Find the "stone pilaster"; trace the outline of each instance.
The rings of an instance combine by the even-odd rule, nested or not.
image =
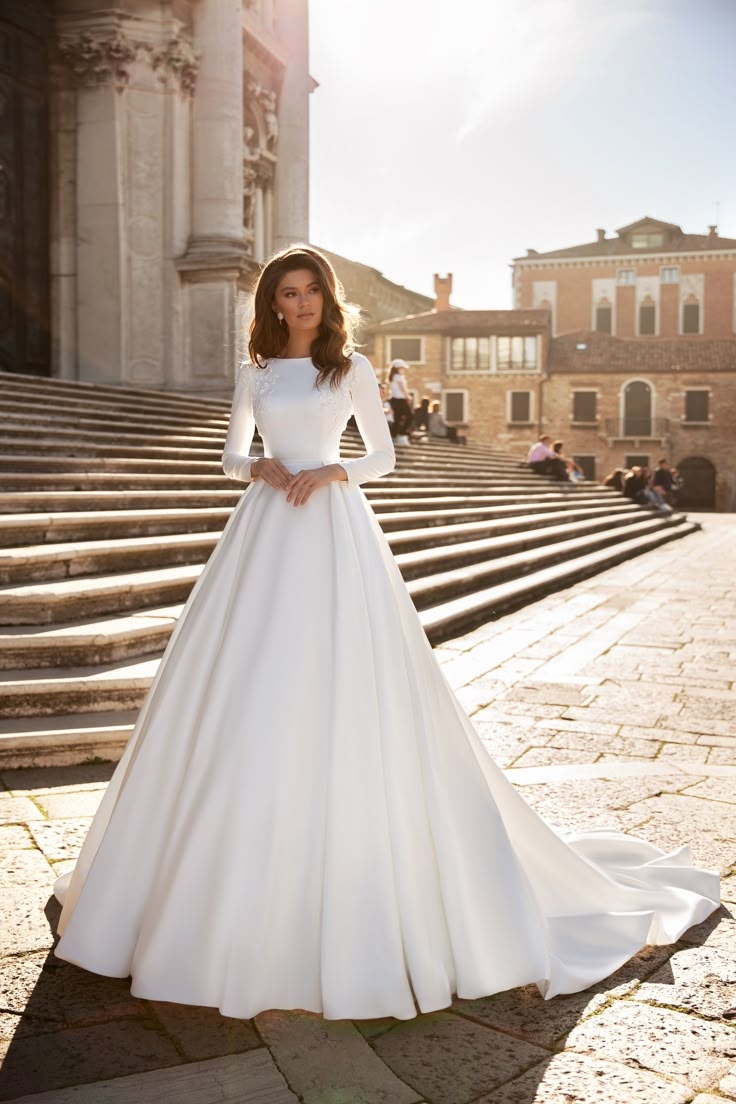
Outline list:
[[[309,96],[313,84],[308,71],[308,21],[307,0],[274,0],[279,39],[286,61],[279,101],[279,153],[275,184],[274,215],[274,248],[281,248],[295,242],[307,242],[309,237]]]

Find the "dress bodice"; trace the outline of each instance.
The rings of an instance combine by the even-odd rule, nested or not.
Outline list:
[[[259,457],[249,454],[256,425],[262,437],[265,457],[276,457],[288,464],[340,463],[347,471],[349,488],[392,471],[395,464],[395,454],[374,371],[366,356],[355,353],[349,369],[337,387],[331,387],[329,379],[317,385],[318,371],[310,358],[270,358],[263,368],[246,361],[238,367],[230,423],[222,459],[224,472],[232,478],[250,482],[250,466]],[[350,415],[354,415],[368,452],[364,456],[340,459],[340,440]]]

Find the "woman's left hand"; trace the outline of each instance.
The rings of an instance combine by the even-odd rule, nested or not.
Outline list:
[[[293,502],[294,507],[306,503],[313,492],[319,488],[327,485],[340,477],[339,471],[345,472],[339,464],[328,464],[319,468],[309,469],[304,469],[294,474],[287,488],[287,503]]]

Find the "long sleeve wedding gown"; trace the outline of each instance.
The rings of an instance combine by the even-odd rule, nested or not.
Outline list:
[[[290,471],[339,461],[349,477],[319,489],[299,508],[261,479],[248,483],[178,620],[124,754],[112,777],[73,871],[54,884],[62,908],[56,955],[93,972],[132,979],[133,996],[220,1008],[224,1015],[248,1018],[267,1008],[303,1008],[331,1018],[410,1017],[449,1006],[454,994],[469,999],[534,982],[546,998],[583,989],[614,971],[646,943],[669,943],[718,907],[718,874],[693,867],[686,847],[666,852],[609,828],[572,834],[550,825],[532,810],[491,759],[441,671],[392,554],[360,485],[394,469],[394,451],[371,364],[357,353],[338,391],[314,386],[317,372],[310,359],[272,359],[264,369],[246,363],[239,368],[223,464],[228,476],[249,482],[256,422],[268,456],[278,456]],[[340,460],[340,436],[353,411],[367,449],[365,456]]]

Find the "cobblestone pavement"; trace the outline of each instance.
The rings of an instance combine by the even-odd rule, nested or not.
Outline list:
[[[633,1104],[707,1104],[736,1099],[736,674],[736,577],[733,552],[736,517],[703,516],[703,531],[601,574],[437,648],[438,658],[490,751],[538,811],[555,822],[578,826],[612,823],[667,848],[690,842],[696,863],[723,872],[723,907],[673,946],[647,948],[611,977],[582,993],[543,1001],[535,987],[513,990],[411,1020],[327,1021],[311,1013],[269,1011],[248,1022],[225,1018],[215,1011],[131,998],[128,982],[92,975],[54,958],[51,951],[59,909],[50,893],[54,875],[69,868],[112,769],[109,764],[3,772],[0,776],[0,832],[3,846],[0,1028],[6,1059],[0,1078],[0,1099],[67,1104],[242,1102],[246,1104],[532,1104]]]

